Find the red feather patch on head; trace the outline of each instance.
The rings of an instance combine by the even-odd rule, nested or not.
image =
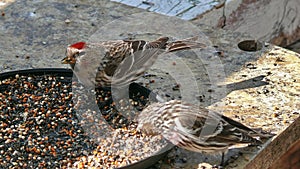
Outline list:
[[[79,50],[84,48],[86,44],[85,42],[80,42],[76,43],[70,46],[71,47],[78,49],[79,49]]]

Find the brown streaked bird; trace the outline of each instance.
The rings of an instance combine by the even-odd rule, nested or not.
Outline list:
[[[258,145],[262,143],[259,139],[262,138],[267,138],[273,136],[270,134],[263,134],[251,129],[240,123],[218,113],[196,105],[189,104],[179,100],[173,100],[163,103],[154,103],[145,108],[139,115],[137,119],[138,125],[137,130],[147,135],[161,135],[176,146],[190,151],[213,154],[222,154],[222,159],[221,166],[224,161],[224,153],[226,153],[228,149],[245,147],[249,145]]]
[[[106,41],[95,43],[91,43],[79,42],[69,46],[66,52],[66,56],[62,61],[63,64],[70,64],[76,75],[82,83],[90,85],[95,85],[98,87],[110,87],[112,83],[123,86],[127,85],[142,76],[144,72],[152,66],[159,55],[165,52],[171,52],[181,50],[196,48],[206,48],[204,44],[197,42],[198,37],[195,37],[177,41],[169,42],[169,37],[163,37],[153,41],[149,42],[142,40],[124,40]]]

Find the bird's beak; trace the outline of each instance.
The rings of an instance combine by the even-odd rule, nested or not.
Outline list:
[[[62,62],[60,63],[65,64],[69,64],[70,63],[70,59],[67,57],[66,57],[60,61]]]

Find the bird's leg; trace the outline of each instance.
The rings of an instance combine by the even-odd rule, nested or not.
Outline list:
[[[225,154],[224,156],[225,153],[223,151],[222,154],[220,166],[221,167],[223,168],[224,164],[224,158]]]
[[[213,168],[216,169],[223,169],[225,164],[224,162],[226,162],[224,160],[225,154],[226,153],[222,152],[221,161],[220,165],[214,165]]]

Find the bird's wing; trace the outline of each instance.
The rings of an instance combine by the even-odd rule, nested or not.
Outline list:
[[[171,42],[167,44],[166,45],[166,51],[171,52],[182,50],[189,49],[193,49],[198,48],[202,49],[208,46],[206,46],[206,45],[197,41],[198,40],[198,36],[196,36],[194,37],[185,39],[176,41],[175,42]]]
[[[176,125],[178,132],[186,135],[195,141],[214,143],[224,143],[230,145],[241,143],[248,143],[256,144],[260,143],[248,133],[254,132],[253,130],[240,123],[233,120],[227,117],[221,115],[215,112],[204,109],[199,109],[200,113],[182,112],[180,113],[181,115]],[[193,107],[194,110],[197,107]],[[194,112],[195,110],[191,111]]]
[[[136,79],[140,76],[148,69],[153,65],[157,57],[163,52],[162,48],[165,44],[167,42],[168,38],[161,38],[157,40],[152,42],[147,43],[147,42],[141,40],[137,41],[124,41],[128,43],[129,47],[128,52],[122,61],[116,69],[114,73],[113,80],[113,84],[122,85],[126,85],[127,83],[132,81]]]

